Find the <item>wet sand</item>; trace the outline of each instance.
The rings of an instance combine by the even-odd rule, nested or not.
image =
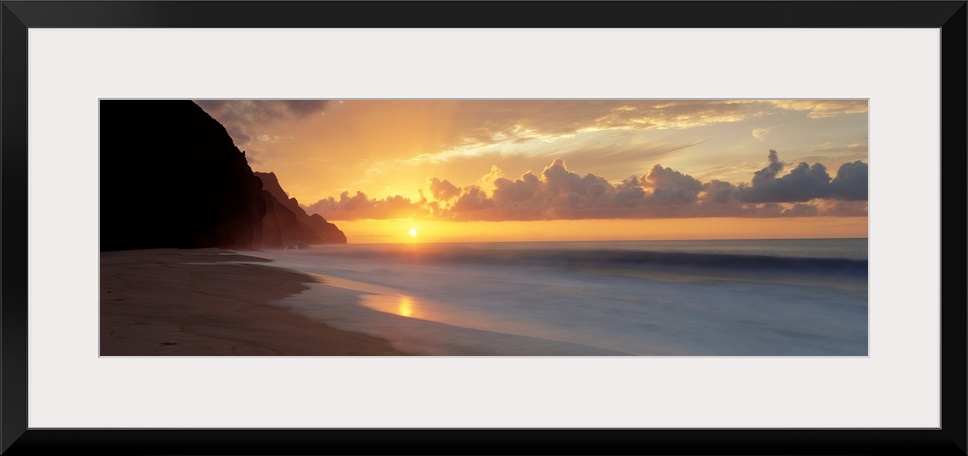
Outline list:
[[[308,288],[307,283],[316,282],[313,277],[289,270],[255,264],[236,264],[232,262],[270,262],[265,259],[217,249],[180,250],[176,249],[159,249],[101,252],[100,279],[100,356],[213,356],[234,355],[257,356],[389,356],[406,354],[391,347],[387,341],[367,335],[339,330],[269,303],[300,293]]]

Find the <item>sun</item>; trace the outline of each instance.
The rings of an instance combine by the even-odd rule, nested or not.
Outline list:
[[[417,231],[415,228],[411,228],[409,231],[409,235],[412,237],[416,237],[417,233]]]

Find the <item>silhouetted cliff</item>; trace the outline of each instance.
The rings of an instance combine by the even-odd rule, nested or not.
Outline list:
[[[259,230],[266,209],[260,180],[253,175],[242,152],[238,150],[222,125],[191,101],[163,100],[101,100],[100,105],[100,243],[102,250],[173,247],[182,248],[218,247],[225,248],[250,248]]]
[[[224,127],[192,101],[162,100],[101,100],[100,105],[100,199],[99,206],[101,250],[160,248],[192,248],[215,247],[237,249],[260,247],[278,247],[292,243],[346,243],[346,237],[332,224],[310,217],[296,204],[297,212],[289,209],[289,202],[281,188],[270,190],[283,193],[281,202],[263,188],[262,180],[254,175],[242,153],[234,144]]]
[[[325,220],[323,217],[317,214],[313,214],[309,216],[309,226],[314,229],[324,242],[341,243],[345,243],[347,242],[345,234],[334,224]]]
[[[264,191],[271,195],[277,205],[270,208],[270,203],[267,199],[267,212],[263,223],[265,234],[262,242],[268,246],[284,245],[302,241],[310,244],[323,243],[347,243],[345,234],[334,225],[317,214],[308,215],[295,198],[289,198],[279,183],[274,173],[266,173],[254,172],[255,176],[262,181]],[[274,230],[271,226],[277,226],[280,231],[279,240],[275,243]],[[293,237],[301,237],[299,240]]]
[[[308,243],[318,243],[318,238],[308,227],[304,228],[296,219],[296,215],[280,204],[269,192],[262,191],[266,206],[266,213],[262,221],[262,228],[261,233],[257,238],[256,244],[266,247],[282,247],[303,242]]]

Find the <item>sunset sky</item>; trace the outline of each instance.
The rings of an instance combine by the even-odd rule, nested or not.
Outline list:
[[[867,237],[868,101],[864,100],[323,100],[195,100],[224,125],[255,171],[274,172],[285,190],[308,210],[336,223],[353,242],[564,240]]]

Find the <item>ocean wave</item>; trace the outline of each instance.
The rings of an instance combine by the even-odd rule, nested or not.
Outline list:
[[[649,270],[743,272],[846,275],[866,278],[868,271],[868,260],[837,258],[818,258],[739,254],[701,253],[615,250],[533,249],[512,250],[508,249],[493,250],[481,249],[423,250],[401,250],[358,250],[329,253],[339,256],[348,256],[361,259],[397,261],[425,264],[441,264],[454,263],[505,266],[577,269],[609,270]]]

